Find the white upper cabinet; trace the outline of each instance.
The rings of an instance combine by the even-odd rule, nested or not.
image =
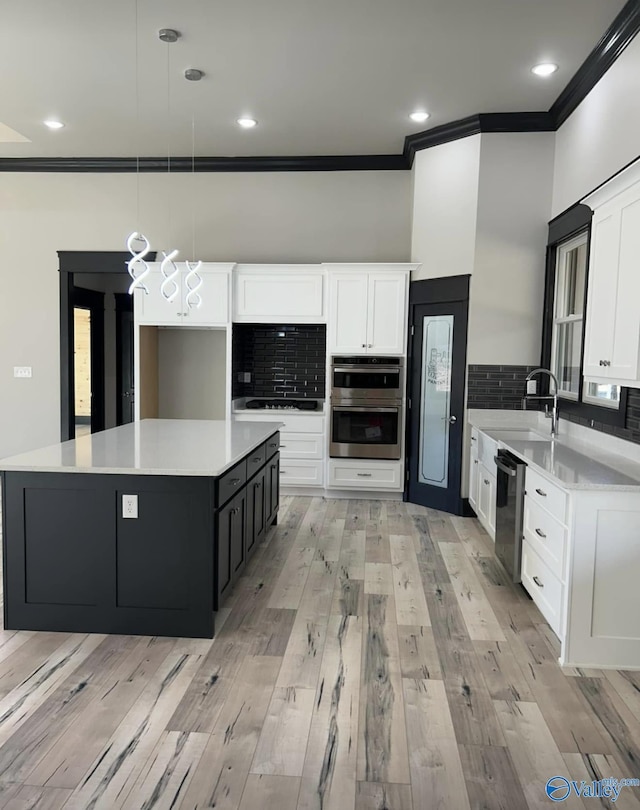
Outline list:
[[[234,275],[234,322],[273,323],[320,323],[326,320],[325,272],[321,265],[237,265]]]
[[[362,353],[366,351],[368,310],[368,273],[331,273],[329,283],[330,289],[329,348],[332,353]]]
[[[332,354],[349,353],[391,355],[401,355],[405,353],[409,274],[417,265],[329,265],[330,308],[328,336],[329,350]]]
[[[172,297],[169,301],[162,293],[161,287],[164,279],[158,262],[149,263],[151,271],[144,281],[150,293],[146,294],[140,289],[135,290],[135,314],[137,323],[150,325],[223,326],[230,321],[230,289],[232,264],[211,263],[203,262],[198,273],[201,283],[198,287],[198,278],[192,276],[187,284],[188,269],[182,261],[175,263],[180,271],[175,280],[175,287],[172,282],[166,285],[166,294]]]
[[[592,225],[586,320],[584,376],[600,382],[640,388],[640,258],[640,162],[623,172],[583,201],[594,210]]]

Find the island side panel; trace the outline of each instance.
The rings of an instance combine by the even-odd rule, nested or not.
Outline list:
[[[213,479],[182,476],[109,475],[88,473],[5,472],[3,476],[3,534],[5,598],[5,627],[10,629],[213,637]],[[123,518],[124,494],[138,497],[138,518]]]

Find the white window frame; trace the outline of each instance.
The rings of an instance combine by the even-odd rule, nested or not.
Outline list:
[[[576,236],[560,244],[556,250],[555,283],[553,301],[553,308],[551,358],[551,369],[558,379],[557,357],[558,325],[573,323],[582,325],[584,318],[584,312],[579,315],[572,315],[557,317],[555,312],[564,310],[564,306],[558,307],[558,295],[564,296],[565,283],[560,284],[561,279],[564,283],[564,274],[566,267],[566,255],[579,246],[588,244],[588,232],[584,231]],[[563,390],[559,388],[557,397],[574,401],[579,401],[579,393]],[[582,373],[583,342],[582,330],[580,329],[580,351],[581,363],[580,370]],[[583,311],[586,300],[584,295],[583,300]],[[560,302],[564,305],[564,299]]]

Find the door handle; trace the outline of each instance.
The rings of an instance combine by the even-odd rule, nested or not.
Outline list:
[[[534,582],[538,587],[542,588],[545,586],[544,585],[537,576],[533,576],[532,578]]]
[[[536,527],[535,532],[536,534],[543,539],[547,537],[546,533],[544,533],[541,529],[537,528]]]
[[[455,424],[457,421],[457,416],[453,415],[449,417],[442,417],[442,421],[448,421],[450,425],[451,424]]]

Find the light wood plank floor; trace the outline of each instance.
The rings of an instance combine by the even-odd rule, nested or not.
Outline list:
[[[531,810],[550,806],[544,791],[546,780],[556,774],[579,780],[640,777],[640,673],[563,670],[557,664],[558,642],[522,589],[511,585],[492,553],[491,542],[476,520],[452,517],[411,504],[284,497],[279,521],[255,556],[217,620],[216,639],[203,640],[0,631],[0,809],[251,810]],[[617,804],[571,797],[565,806],[640,808],[640,788],[625,788]]]

